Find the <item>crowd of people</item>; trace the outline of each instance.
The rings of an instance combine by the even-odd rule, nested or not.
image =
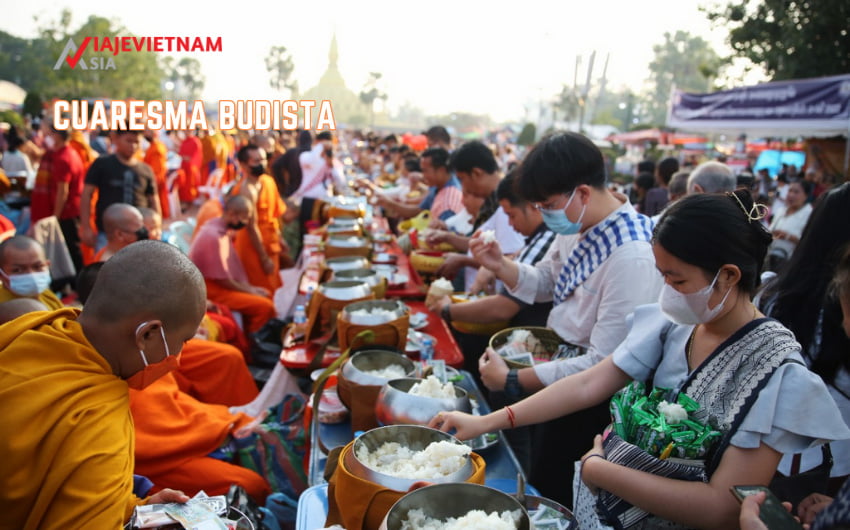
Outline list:
[[[195,493],[224,494],[236,483],[261,506],[277,482],[233,461],[233,441],[257,435],[270,405],[251,373],[253,336],[274,318],[287,318],[274,301],[282,286],[281,272],[296,263],[303,236],[318,224],[334,196],[360,194],[395,227],[404,220],[427,215],[427,228],[416,234],[398,232],[399,244],[422,238],[429,246],[453,249],[437,273],[479,299],[461,303],[437,296],[428,308],[447,322],[546,327],[583,354],[517,370],[486,344],[489,337],[452,330],[464,355],[464,366],[486,389],[494,412],[484,417],[442,412],[430,424],[464,439],[503,428],[529,480],[542,494],[572,508],[584,529],[623,524],[632,528],[758,528],[758,496],[741,511],[729,488],[743,483],[769,486],[818,529],[846,523],[850,490],[841,488],[850,472],[850,184],[827,187],[816,166],[797,177],[789,167],[778,177],[737,175],[721,160],[689,165],[674,157],[639,164],[630,190],[612,185],[606,160],[593,142],[579,133],[552,133],[524,152],[503,136],[454,144],[448,130],[437,125],[425,132],[428,145],[418,150],[400,136],[358,132],[244,132],[58,131],[46,120],[27,134],[13,127],[4,134],[2,166],[8,186],[29,196],[28,210],[3,205],[11,228],[0,247],[0,390],[6,434],[0,441],[0,505],[14,528],[116,527],[141,503],[182,502]],[[693,418],[716,431],[700,460],[685,461],[686,472],[666,475],[646,462],[646,451],[610,433],[612,397],[634,380],[694,401]],[[796,478],[805,474],[823,478],[811,488]]]

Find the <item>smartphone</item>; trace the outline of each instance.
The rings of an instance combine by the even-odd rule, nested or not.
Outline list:
[[[804,527],[789,513],[778,498],[766,486],[733,486],[731,489],[732,494],[741,502],[747,497],[755,494],[759,492],[765,492],[766,496],[765,500],[761,506],[759,513],[761,521],[771,530],[800,530]]]

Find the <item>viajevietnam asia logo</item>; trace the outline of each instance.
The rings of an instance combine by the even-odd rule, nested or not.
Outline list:
[[[122,53],[153,52],[222,52],[222,37],[182,37],[174,36],[136,37],[132,36],[114,37],[96,37],[85,37],[79,47],[73,38],[69,38],[53,69],[58,71],[65,63],[72,69],[79,68],[83,70],[117,70],[114,57]],[[87,51],[98,53],[108,53],[113,56],[86,56]]]

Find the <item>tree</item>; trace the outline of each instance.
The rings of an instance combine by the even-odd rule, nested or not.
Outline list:
[[[518,146],[519,145],[528,147],[534,144],[536,140],[536,126],[532,123],[526,123],[523,127],[518,137],[517,142]]]
[[[745,0],[716,6],[706,11],[709,19],[718,26],[729,29],[728,42],[735,54],[763,67],[773,79],[780,80],[842,74],[850,72],[850,4],[845,0],[803,0],[799,1],[777,0]]]
[[[375,100],[380,99],[385,101],[388,96],[377,88],[377,84],[383,75],[378,72],[370,72],[368,79],[359,95],[362,102],[368,106],[370,113],[370,126],[374,128],[374,104]]]
[[[651,89],[645,102],[649,120],[656,125],[662,125],[665,121],[673,83],[677,89],[694,92],[709,92],[713,86],[713,79],[717,77],[721,64],[721,59],[705,40],[691,35],[687,32],[678,30],[675,34],[665,33],[663,43],[653,46],[654,58],[649,64]]]
[[[185,57],[176,62],[174,58],[170,56],[165,56],[160,61],[160,63],[166,86],[169,92],[168,96],[174,99],[180,99],[195,100],[199,99],[205,85],[205,77],[202,73],[200,63],[197,59]]]
[[[57,70],[54,66],[70,38],[80,46],[85,37],[95,35],[111,35],[132,36],[130,32],[119,24],[103,17],[91,16],[78,29],[71,31],[71,12],[65,8],[57,21],[40,23],[38,37],[32,40],[20,39],[5,33],[0,34],[0,77],[13,80],[28,92],[34,92],[47,101],[53,98],[74,99],[103,97],[118,99],[132,98],[139,99],[155,99],[161,97],[161,86],[162,74],[154,52],[142,52],[124,53],[114,56],[107,52],[97,53],[89,49],[85,51],[85,58],[111,58],[115,64],[115,69],[94,69],[70,68],[64,64]]]
[[[294,62],[291,54],[287,53],[287,48],[283,46],[272,46],[268,54],[265,59],[266,68],[270,75],[269,83],[270,87],[278,91],[289,90],[292,99],[297,99],[298,95],[298,84],[296,80],[289,81],[294,71]]]

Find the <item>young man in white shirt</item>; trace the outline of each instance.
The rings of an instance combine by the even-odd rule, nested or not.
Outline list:
[[[527,303],[552,300],[554,305],[547,323],[564,341],[586,348],[586,354],[571,359],[555,361],[516,371],[509,371],[503,360],[492,349],[484,353],[479,364],[482,380],[492,390],[504,390],[509,394],[537,391],[556,380],[592,366],[614,351],[628,332],[626,317],[639,305],[657,301],[662,283],[651,249],[652,223],[648,217],[638,214],[625,197],[608,192],[602,154],[590,140],[578,133],[558,133],[542,139],[528,154],[520,166],[518,188],[521,195],[536,204],[550,230],[558,234],[545,257],[533,266],[517,263],[503,256],[499,244],[473,240],[469,248],[482,266],[490,269],[514,297]],[[538,447],[530,481],[545,495],[571,506],[572,462],[578,460],[609,420],[607,403],[554,422],[551,432],[537,438],[543,445]]]

